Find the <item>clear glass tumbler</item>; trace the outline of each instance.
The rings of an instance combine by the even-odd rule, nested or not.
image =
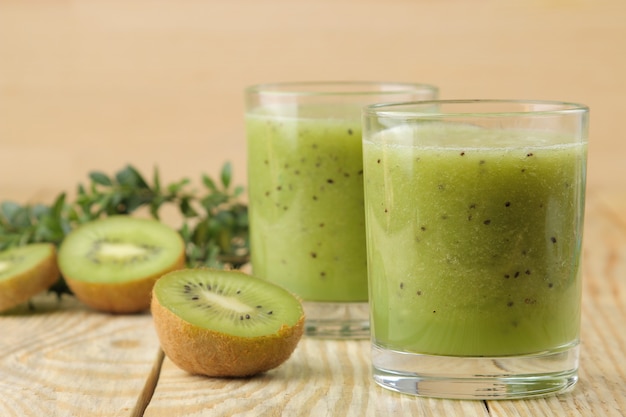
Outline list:
[[[581,253],[585,187],[588,126],[588,108],[580,104],[538,101],[480,100],[442,101],[367,106],[363,113],[364,176],[370,308],[371,312],[373,377],[379,385],[404,393],[447,398],[488,399],[529,397],[565,391],[577,382],[581,304]]]
[[[369,336],[369,320],[365,241],[361,123],[361,110],[366,105],[379,102],[435,99],[438,89],[429,85],[405,83],[351,82],[305,82],[255,85],[245,91],[248,164],[248,181],[251,259],[253,274],[285,287],[302,298],[306,316],[305,334],[336,338],[365,338]]]

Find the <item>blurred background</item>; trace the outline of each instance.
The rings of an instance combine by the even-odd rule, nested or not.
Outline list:
[[[202,172],[215,176],[225,161],[233,162],[235,183],[246,185],[246,151],[243,118],[243,90],[248,85],[266,82],[316,80],[360,80],[428,82],[440,86],[442,98],[510,98],[579,101],[592,107],[588,182],[593,187],[624,187],[626,144],[626,1],[622,0],[358,0],[37,0],[0,0],[0,200],[48,200],[62,191],[73,191],[92,169],[112,173],[130,163],[149,176],[156,165],[165,181],[199,177]]]

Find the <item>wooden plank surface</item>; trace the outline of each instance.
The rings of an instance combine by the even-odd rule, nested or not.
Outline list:
[[[180,410],[185,410],[185,416],[211,415],[216,416],[355,416],[411,415],[426,416],[459,415],[488,416],[486,405],[481,401],[468,402],[428,399],[420,399],[391,392],[376,385],[371,378],[369,360],[369,343],[365,341],[338,341],[304,338],[290,359],[280,367],[261,376],[250,379],[213,379],[189,376],[166,359],[161,374],[155,393],[145,413],[145,417],[170,417]]]
[[[59,301],[55,295],[42,295],[34,299],[32,310],[25,304],[0,315],[0,416],[7,417],[52,416],[56,417],[85,416],[132,416],[141,415],[144,390],[151,394],[161,355],[150,315],[114,316],[88,310],[72,297],[65,297]]]

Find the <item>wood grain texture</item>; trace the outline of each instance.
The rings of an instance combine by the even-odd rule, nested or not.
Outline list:
[[[42,295],[34,299],[34,311],[22,306],[0,315],[0,416],[7,417],[49,416],[53,417],[88,416],[132,416],[141,401],[142,390],[148,381],[156,360],[161,360],[158,341],[151,325],[151,317],[147,314],[131,316],[113,316],[88,310],[72,297],[68,297],[59,302],[54,295]]]
[[[311,416],[369,416],[402,415],[431,416],[454,415],[488,416],[484,402],[465,402],[419,398],[397,394],[377,386],[370,377],[369,346],[368,341],[339,341],[304,338],[290,359],[278,368],[263,375],[248,379],[215,379],[189,375],[179,369],[169,360],[165,360],[157,388],[145,414],[146,417],[170,417],[180,410],[185,410],[186,416]]]

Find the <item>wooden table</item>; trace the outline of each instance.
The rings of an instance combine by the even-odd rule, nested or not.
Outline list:
[[[235,165],[235,182],[245,184],[245,144],[242,120],[242,88],[256,82],[325,79],[381,79],[437,83],[446,98],[530,98],[581,101],[592,108],[587,209],[584,244],[584,285],[580,381],[571,393],[541,399],[513,401],[451,401],[403,396],[377,387],[370,378],[368,342],[303,339],[287,363],[260,377],[244,380],[212,379],[190,376],[176,368],[160,351],[150,315],[112,316],[91,311],[71,297],[37,296],[34,309],[0,315],[0,417],[85,416],[385,416],[626,416],[626,163],[626,125],[624,117],[626,90],[626,4],[621,0],[463,1],[345,0],[244,2],[240,1],[0,0],[0,200],[49,203],[60,191],[71,191],[93,169],[112,172],[131,162],[145,173],[158,165],[165,181],[216,173],[226,159]]]

